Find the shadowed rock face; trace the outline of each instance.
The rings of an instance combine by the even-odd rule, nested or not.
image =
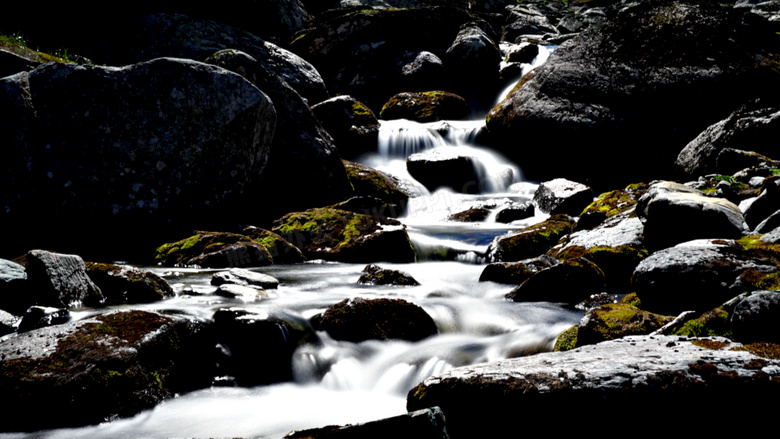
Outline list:
[[[722,119],[752,96],[758,96],[772,88],[772,71],[766,58],[777,52],[777,36],[769,23],[753,14],[704,2],[681,2],[649,1],[622,10],[599,26],[591,27],[557,49],[545,64],[522,80],[511,95],[491,111],[487,118],[487,129],[496,136],[507,155],[525,163],[526,177],[537,181],[563,175],[601,189],[605,180],[624,184],[672,175],[674,160],[681,149],[707,126]]]

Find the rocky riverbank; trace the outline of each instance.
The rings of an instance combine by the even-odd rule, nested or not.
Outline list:
[[[380,298],[345,300],[312,317],[226,306],[198,316],[122,307],[163,302],[176,294],[167,282],[139,265],[214,268],[212,295],[249,302],[272,296],[280,281],[249,269],[316,260],[367,265],[360,283],[398,288],[419,283],[408,275],[381,265],[414,263],[420,257],[401,218],[415,190],[395,176],[355,162],[362,154],[376,149],[380,119],[436,120],[485,118],[475,141],[521,165],[525,178],[539,183],[530,205],[477,207],[451,215],[451,221],[521,220],[541,212],[545,219],[498,236],[478,258],[486,263],[479,282],[508,285],[507,301],[559,303],[585,313],[581,321],[559,335],[553,352],[456,369],[428,378],[408,392],[408,415],[359,426],[302,431],[289,437],[352,437],[385,430],[418,437],[474,437],[517,428],[515,414],[576,425],[605,417],[623,427],[634,426],[634,414],[706,417],[716,413],[765,414],[751,404],[779,394],[780,362],[777,315],[780,311],[780,158],[774,143],[780,132],[780,20],[778,2],[640,1],[543,1],[271,0],[214,10],[164,1],[72,32],[73,11],[55,11],[57,20],[9,15],[0,19],[0,32],[25,32],[45,46],[65,43],[91,63],[44,63],[0,49],[0,147],[3,151],[0,219],[6,232],[0,263],[0,394],[8,404],[0,432],[83,426],[133,415],[180,394],[213,386],[259,386],[291,380],[293,352],[327,336],[341,341],[421,340],[439,331],[424,310],[404,300]],[[409,174],[427,188],[472,194],[486,187],[477,159],[467,155],[421,154],[406,161]],[[524,66],[541,51],[555,49],[542,65],[521,77]],[[496,106],[494,97],[510,86],[510,90]],[[691,402],[678,408],[669,399]]]

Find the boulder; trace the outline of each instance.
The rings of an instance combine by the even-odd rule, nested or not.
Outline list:
[[[125,311],[107,313],[63,324],[38,329],[0,340],[0,391],[6,398],[5,418],[0,428],[4,431],[26,431],[95,425],[110,419],[132,416],[178,394],[209,386],[213,372],[213,357],[203,354],[213,348],[213,340],[209,335],[209,327],[205,322],[183,315],[167,315],[143,311]],[[40,416],[42,410],[47,416]]]
[[[156,248],[154,255],[154,262],[159,265],[170,266],[197,266],[207,268],[253,267],[268,265],[273,262],[270,252],[261,244],[244,235],[224,232],[209,232],[203,231],[178,241],[164,244]]]
[[[383,268],[374,264],[369,264],[362,271],[362,273],[357,282],[358,284],[375,285],[388,285],[411,286],[415,286],[419,285],[419,282],[407,273],[402,271]]]
[[[149,303],[176,296],[174,290],[163,278],[149,271],[142,270],[131,266],[102,263],[86,262],[86,268],[89,278],[98,286],[105,297],[106,305]]]
[[[462,25],[452,44],[445,53],[445,66],[452,84],[449,89],[462,96],[473,105],[480,115],[495,103],[495,97],[498,91],[499,64],[502,58],[502,53],[497,44],[498,36],[489,24],[483,20],[475,20]]]
[[[489,247],[487,253],[490,262],[508,262],[519,261],[540,256],[548,251],[565,235],[571,232],[574,222],[572,218],[567,215],[560,214],[551,216],[542,222],[496,237]]]
[[[434,321],[422,308],[415,304],[401,299],[365,299],[358,297],[350,299],[346,299],[328,308],[317,321],[316,329],[327,332],[334,339],[358,343],[367,340],[395,340],[418,341],[437,334],[438,330]]]
[[[540,183],[534,194],[533,200],[535,204],[542,212],[552,214],[565,214],[575,216],[579,215],[583,209],[593,202],[594,195],[592,190],[588,186],[562,178],[552,180]]]
[[[485,166],[475,157],[461,154],[458,150],[447,147],[441,147],[410,155],[406,160],[406,169],[412,177],[432,192],[439,188],[448,188],[459,193],[473,194],[481,192],[481,185],[486,184],[481,180],[485,173]]]
[[[461,96],[445,91],[425,91],[423,92],[405,92],[394,95],[384,104],[380,112],[380,118],[384,120],[407,119],[423,123],[444,120],[458,120],[467,119],[470,114],[470,107],[466,100]]]
[[[496,147],[510,159],[524,164],[525,178],[542,181],[562,175],[601,191],[608,184],[625,184],[657,178],[673,179],[675,158],[691,139],[747,101],[763,95],[771,88],[774,60],[777,55],[776,29],[771,23],[755,14],[715,3],[695,1],[649,1],[626,7],[616,7],[600,24],[589,27],[557,48],[544,64],[524,77],[509,96],[487,114],[486,125]],[[616,162],[642,165],[615,165]],[[517,147],[519,137],[524,147]]]
[[[698,190],[673,182],[663,181],[652,184],[646,193],[639,199],[636,210],[644,226],[645,245],[652,249],[665,248],[679,243],[696,239],[717,238],[729,239],[738,238],[748,233],[745,217],[739,207],[728,200],[706,196]]]
[[[28,87],[18,88],[35,115],[20,122],[28,123],[28,133],[17,138],[21,143],[3,144],[16,159],[21,151],[23,161],[10,173],[21,183],[10,197],[12,209],[3,212],[3,222],[16,229],[10,248],[35,246],[67,249],[93,259],[133,259],[172,228],[194,228],[200,225],[231,223],[243,215],[237,208],[239,200],[248,195],[249,184],[263,172],[268,158],[276,119],[273,105],[267,96],[243,78],[218,67],[181,59],[164,58],[119,68],[53,63],[44,65],[28,73]],[[139,228],[138,224],[153,220],[155,228]],[[118,230],[122,230],[123,245],[116,245]],[[20,82],[20,78],[10,77],[0,82]],[[149,99],[149,96],[165,96],[165,99]],[[90,240],[79,238],[89,234]]]
[[[711,419],[714,407],[722,407],[735,416],[770,416],[773,407],[743,403],[769,398],[778,391],[780,360],[761,357],[748,351],[750,347],[722,338],[693,338],[674,336],[630,336],[564,352],[545,353],[459,368],[428,378],[408,393],[407,410],[439,406],[446,417],[448,433],[452,439],[491,436],[498,437],[516,427],[518,413],[543,425],[556,425],[556,431],[565,434],[580,434],[583,427],[597,419],[608,419],[610,426],[621,429],[636,427],[636,418],[625,416],[627,407],[655,419],[662,419],[675,413],[669,401],[707,401],[707,404],[689,404],[679,409],[679,413],[692,419]],[[678,423],[675,431],[693,434],[706,430],[712,432],[722,429],[721,423]],[[566,422],[560,422],[562,406],[566,408]]]
[[[479,280],[481,282],[488,281],[506,284],[519,285],[536,273],[551,266],[559,263],[560,261],[545,255],[516,262],[496,262],[486,265],[481,274]]]
[[[207,62],[240,74],[260,89],[266,91],[273,102],[277,115],[277,123],[272,148],[268,157],[268,170],[251,186],[254,194],[263,194],[263,200],[254,210],[254,221],[268,222],[286,213],[341,201],[352,195],[352,189],[337,149],[331,137],[319,122],[305,100],[283,77],[264,67],[263,63],[246,53],[234,50],[224,50],[209,56]]]
[[[379,215],[396,218],[402,216],[411,195],[401,184],[400,179],[362,164],[344,160],[343,162],[356,196],[370,197],[380,200],[381,204],[365,206],[369,209],[361,209],[359,213]]]
[[[300,250],[279,235],[268,230],[253,226],[247,226],[242,230],[240,234],[248,237],[263,246],[269,253],[273,260],[273,264],[289,264],[305,262],[306,258]]]
[[[98,286],[89,278],[85,262],[80,256],[54,253],[42,250],[31,250],[26,256],[27,289],[30,295],[31,305],[39,305],[52,307],[67,308],[86,306],[98,306],[104,302],[105,297]]]
[[[485,207],[476,207],[463,211],[455,213],[451,215],[446,218],[447,221],[458,222],[482,222],[486,220],[490,214],[490,210]]]
[[[559,32],[556,27],[551,24],[547,16],[533,6],[529,7],[523,4],[507,6],[506,24],[502,27],[502,40],[514,43],[521,43],[526,37],[540,37],[546,34],[558,34]]]
[[[10,313],[0,309],[0,337],[12,333],[16,331],[20,321],[20,319]]]
[[[655,314],[642,310],[629,303],[618,302],[603,305],[587,311],[577,326],[576,341],[572,347],[578,347],[595,344],[605,341],[619,339],[627,336],[642,335],[649,335],[672,321],[674,317]]]
[[[535,206],[530,202],[519,205],[513,205],[500,209],[496,214],[495,221],[501,223],[510,223],[514,221],[530,218],[535,215]]]
[[[325,208],[319,208],[290,213],[274,221],[272,231],[282,236],[301,250],[307,258],[346,262],[414,262],[416,255],[404,225],[394,219],[381,216],[366,215],[337,209]]]
[[[765,220],[780,210],[780,177],[773,177],[764,181],[761,192],[747,207],[744,213],[744,217],[748,227],[752,230],[757,228]]]
[[[213,316],[216,342],[221,353],[218,358],[217,377],[231,377],[237,385],[247,387],[288,381],[293,378],[292,361],[292,354],[300,345],[317,341],[317,337],[308,321],[300,316],[279,309],[271,310],[253,310],[241,308],[223,308],[216,311]]]
[[[31,306],[24,314],[18,324],[17,332],[21,333],[49,326],[64,324],[70,321],[72,317],[68,309],[60,308],[37,306]]]
[[[731,314],[731,321],[735,340],[744,343],[759,342],[780,343],[780,336],[778,336],[777,323],[780,316],[780,291],[754,291],[736,299],[736,303]]]
[[[675,164],[681,175],[692,177],[714,173],[725,174],[732,174],[740,169],[733,169],[733,163],[725,162],[730,167],[724,172],[718,165],[720,155],[726,149],[746,150],[768,155],[778,154],[768,144],[765,139],[776,138],[780,132],[780,108],[766,104],[759,100],[742,106],[726,118],[708,127],[682,149],[676,159]]]
[[[584,258],[566,259],[561,263],[544,268],[533,274],[510,292],[506,294],[506,298],[517,302],[537,302],[541,301],[563,303],[573,307],[590,296],[605,291],[605,279],[604,272],[592,262]]]
[[[345,159],[353,159],[363,154],[375,151],[378,139],[379,127],[379,122],[371,109],[351,96],[337,96],[313,105],[311,109],[319,122],[334,140],[340,156]]]

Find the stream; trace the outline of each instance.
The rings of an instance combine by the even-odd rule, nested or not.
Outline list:
[[[211,319],[215,310],[227,306],[240,306],[254,311],[281,312],[308,319],[345,298],[401,298],[420,305],[435,321],[440,334],[417,342],[391,341],[342,342],[331,339],[326,333],[319,333],[322,344],[301,346],[293,356],[294,381],[250,388],[214,387],[175,397],[135,416],[88,427],[19,434],[0,434],[1,438],[34,439],[91,438],[237,437],[280,438],[294,430],[365,422],[406,413],[406,393],[424,379],[457,367],[550,351],[558,334],[579,321],[583,313],[552,303],[514,303],[503,298],[514,286],[478,281],[485,266],[488,247],[495,237],[545,219],[544,214],[506,224],[495,222],[493,214],[480,223],[459,223],[446,220],[449,215],[474,207],[487,207],[493,212],[505,206],[530,202],[537,184],[523,181],[521,168],[492,152],[473,145],[470,139],[485,121],[450,121],[425,124],[403,121],[382,121],[377,152],[356,160],[399,178],[415,193],[400,221],[405,224],[418,256],[414,264],[377,263],[383,267],[407,272],[421,284],[413,287],[359,285],[357,280],[366,265],[315,261],[291,265],[275,265],[254,269],[277,278],[281,284],[266,297],[248,302],[216,296],[210,282],[214,269],[143,267],[164,277],[177,293],[175,298],[148,305],[132,305],[132,309],[159,310],[174,309]],[[432,193],[411,178],[405,169],[405,158],[410,154],[434,148],[451,148],[461,154],[476,157],[484,166],[482,193],[471,195],[459,194],[443,188]]]

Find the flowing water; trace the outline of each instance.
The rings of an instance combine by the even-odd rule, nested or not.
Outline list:
[[[256,269],[279,279],[281,285],[266,298],[244,301],[216,296],[210,282],[214,270],[146,267],[168,279],[178,295],[164,302],[133,307],[151,310],[179,309],[208,319],[222,306],[240,306],[260,312],[283,313],[298,318],[309,318],[347,297],[401,298],[418,304],[434,318],[440,334],[418,342],[388,341],[340,342],[320,332],[321,344],[301,346],[293,356],[294,380],[287,383],[250,388],[216,387],[181,395],[133,417],[88,427],[21,434],[0,434],[4,438],[52,438],[281,437],[293,430],[365,422],[405,413],[406,393],[424,378],[461,366],[532,354],[550,350],[558,334],[580,320],[581,313],[550,303],[514,303],[503,298],[513,286],[478,281],[485,264],[485,253],[494,238],[511,230],[540,221],[544,214],[508,224],[497,223],[492,214],[478,224],[447,221],[449,215],[475,207],[485,207],[493,212],[505,206],[529,203],[536,185],[523,180],[520,168],[496,154],[474,145],[473,138],[483,121],[416,123],[405,121],[383,121],[377,151],[359,161],[398,177],[416,194],[402,217],[418,255],[418,262],[407,264],[379,263],[385,268],[404,270],[421,283],[413,287],[371,286],[356,284],[365,264],[327,263],[319,260],[296,265],[277,265]],[[443,188],[432,193],[414,181],[404,169],[407,155],[436,148],[449,148],[455,153],[474,157],[482,168],[480,194],[464,195]]]

